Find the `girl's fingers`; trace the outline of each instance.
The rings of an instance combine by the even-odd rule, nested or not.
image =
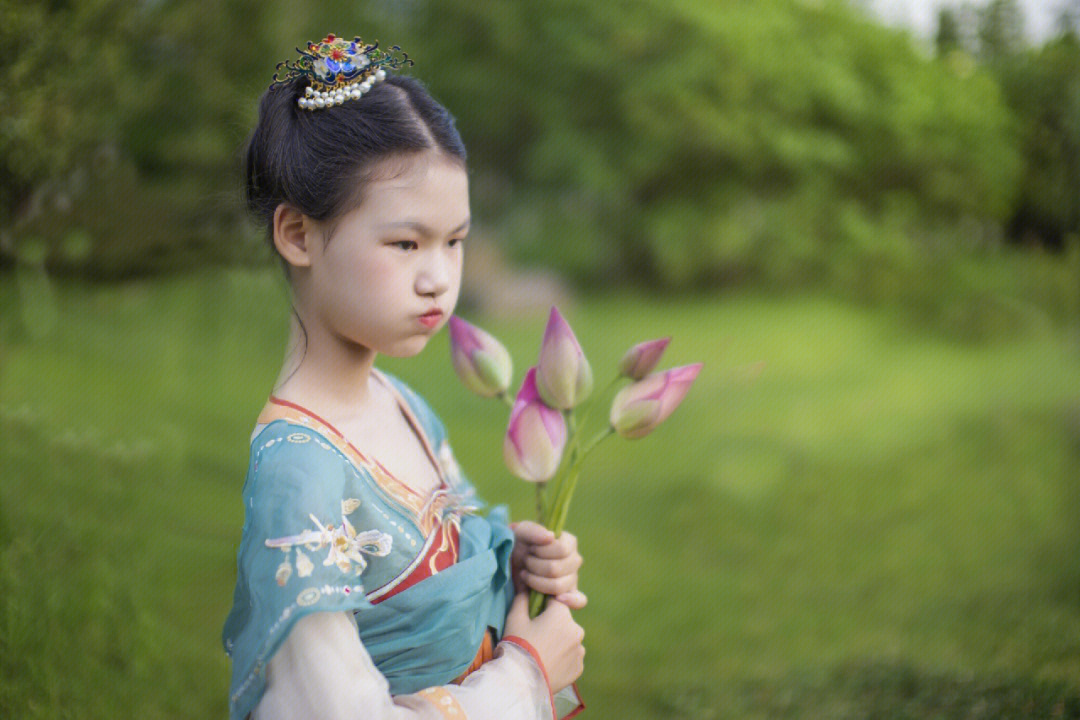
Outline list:
[[[587,596],[579,590],[574,590],[569,592],[558,595],[555,599],[564,604],[572,610],[578,610],[584,608],[587,603]]]
[[[576,590],[577,580],[576,574],[554,578],[541,577],[524,570],[521,574],[523,579],[528,586],[533,589],[544,594],[556,597],[563,594],[567,594]]]
[[[527,555],[524,559],[524,567],[534,575],[551,578],[555,578],[576,573],[582,564],[582,557],[576,553],[570,556],[556,559],[545,559]]]
[[[529,521],[521,521],[511,525],[513,531],[519,544],[523,542],[532,545],[545,545],[555,540],[554,532],[535,522]]]
[[[577,538],[572,534],[568,532],[563,532],[559,537],[550,541],[545,544],[534,544],[529,550],[530,554],[540,558],[549,559],[556,559],[566,557],[577,553]]]

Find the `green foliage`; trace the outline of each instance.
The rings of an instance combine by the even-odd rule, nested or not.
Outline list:
[[[5,228],[0,254],[8,264],[16,257],[33,265],[32,237],[46,240],[45,263],[53,270],[76,270],[90,275],[118,276],[241,258],[252,253],[251,244],[238,243],[240,210],[238,198],[238,149],[246,131],[258,85],[252,80],[266,70],[260,46],[260,3],[244,0],[227,3],[135,3],[110,0],[81,0],[59,3],[25,3],[2,0],[0,34],[6,50],[0,64],[0,228]]]
[[[87,183],[87,168],[99,164],[110,151],[107,139],[110,127],[116,122],[119,88],[130,43],[134,7],[131,3],[109,0],[87,3],[31,3],[3,0],[0,4],[0,39],[6,51],[0,57],[0,195],[0,227],[5,228],[48,211],[71,204],[69,198]]]

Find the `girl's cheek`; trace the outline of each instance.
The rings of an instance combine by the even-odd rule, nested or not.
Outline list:
[[[400,267],[395,263],[385,254],[381,254],[362,263],[363,271],[374,278],[384,278],[389,277],[395,273],[400,271]]]

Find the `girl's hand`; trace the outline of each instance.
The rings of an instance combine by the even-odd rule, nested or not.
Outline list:
[[[523,521],[510,525],[516,537],[512,557],[512,569],[516,591],[520,593],[523,589],[530,588],[551,596],[559,602],[574,610],[582,608],[587,604],[587,598],[578,588],[578,571],[583,561],[577,550],[577,538],[565,530],[557,539],[550,530],[535,522]]]
[[[551,601],[543,612],[535,618],[529,619],[528,594],[523,592],[516,595],[507,616],[505,624],[505,635],[515,635],[527,641],[536,650],[547,673],[552,693],[557,692],[568,686],[582,674],[585,651],[583,644],[584,630],[573,620],[569,607],[558,601]]]

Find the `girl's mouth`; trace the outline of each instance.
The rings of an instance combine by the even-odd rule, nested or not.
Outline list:
[[[421,323],[428,327],[435,327],[440,321],[443,316],[442,310],[432,310],[419,317]]]

